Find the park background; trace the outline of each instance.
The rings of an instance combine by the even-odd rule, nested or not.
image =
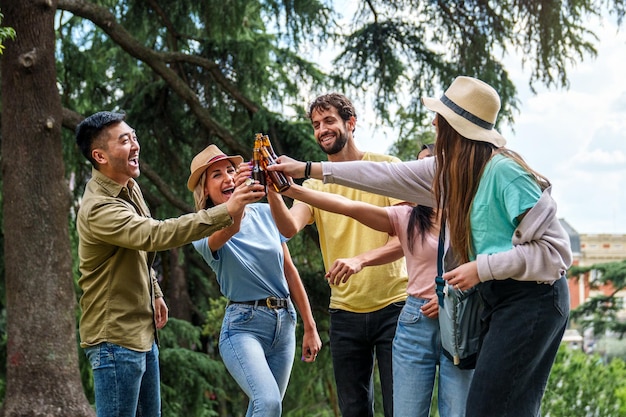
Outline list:
[[[420,105],[419,96],[440,95],[457,75],[472,75],[491,83],[501,95],[503,105],[498,128],[509,138],[509,145],[554,181],[560,214],[583,232],[623,231],[623,155],[619,111],[625,106],[619,83],[602,70],[620,65],[620,60],[592,69],[597,48],[612,44],[612,50],[624,51],[619,28],[625,7],[624,1],[465,2],[385,1],[166,1],[2,0],[3,26],[15,29],[15,36],[3,30],[2,81],[2,249],[0,383],[3,416],[93,416],[90,369],[76,343],[78,279],[74,218],[90,168],[74,147],[73,129],[84,116],[98,110],[125,110],[142,143],[140,184],[155,218],[166,218],[192,211],[192,198],[184,187],[191,157],[210,142],[249,159],[255,132],[268,133],[277,151],[302,159],[323,160],[305,115],[307,102],[319,93],[338,89],[353,99],[359,112],[359,125],[367,128],[356,139],[374,138],[374,143],[358,142],[362,149],[394,152],[404,159],[413,158],[418,145],[432,140],[431,116]],[[221,364],[216,345],[224,304],[211,271],[189,245],[159,254],[158,270],[172,318],[161,334],[163,416],[236,416],[244,414],[246,399]],[[617,416],[626,414],[626,382],[623,357],[592,355],[564,346],[555,365],[544,402],[544,416]],[[290,240],[290,248],[310,296],[319,329],[326,346],[313,366],[296,360],[284,406],[284,416],[334,416],[338,414],[327,342],[327,292],[314,226]],[[619,333],[615,312],[621,301],[609,298],[585,316]],[[624,287],[624,262],[598,267],[616,288]],[[574,269],[571,280],[588,271]],[[588,75],[579,82],[577,69]],[[529,94],[528,84],[541,94]]]

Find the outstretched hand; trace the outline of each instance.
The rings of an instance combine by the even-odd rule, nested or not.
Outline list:
[[[277,157],[277,164],[268,166],[267,169],[269,171],[281,171],[286,175],[293,178],[304,178],[306,163],[301,161],[296,160],[285,155]]]

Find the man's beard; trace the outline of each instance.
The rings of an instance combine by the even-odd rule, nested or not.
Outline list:
[[[328,149],[318,142],[320,149],[328,155],[332,155],[337,153],[341,151],[345,146],[347,142],[347,135],[342,132],[337,135],[337,136],[332,147],[328,148]]]

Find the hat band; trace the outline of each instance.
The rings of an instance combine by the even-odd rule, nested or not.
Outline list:
[[[444,94],[441,98],[441,102],[449,108],[455,113],[460,116],[474,124],[487,130],[491,130],[494,128],[494,124],[486,121],[478,117],[459,106],[451,100]]]
[[[215,161],[220,159],[224,159],[228,158],[227,155],[223,154],[218,154],[210,159],[206,164],[209,164]]]

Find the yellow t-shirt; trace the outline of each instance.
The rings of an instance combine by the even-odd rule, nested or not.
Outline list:
[[[397,261],[383,265],[364,268],[361,272],[350,277],[347,283],[331,286],[330,308],[340,309],[353,312],[364,313],[379,310],[392,303],[406,300],[408,278],[404,257]],[[349,217],[324,211],[309,205],[311,213],[309,224],[315,222],[318,229],[322,256],[327,271],[337,258],[349,258],[386,244],[390,238],[388,234],[374,230]],[[325,184],[320,180],[310,179],[303,183],[304,187],[316,190],[338,194],[353,200],[366,202],[378,206],[388,206],[402,203],[402,201],[335,184]],[[391,156],[369,153],[365,153],[363,160],[396,162],[400,159]]]

